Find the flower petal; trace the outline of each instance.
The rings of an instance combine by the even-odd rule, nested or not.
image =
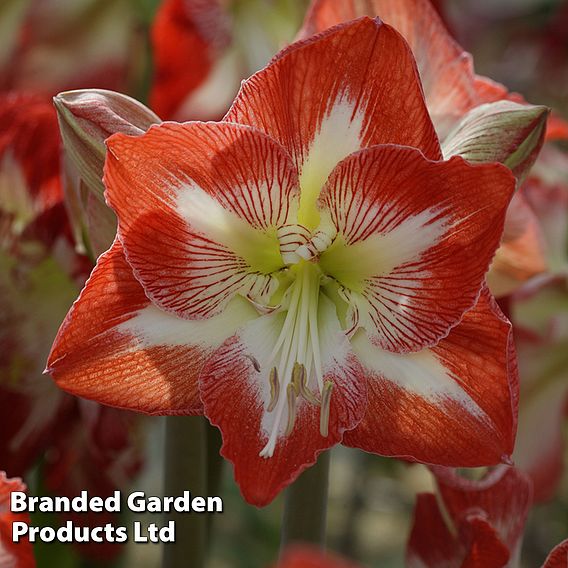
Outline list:
[[[508,458],[513,449],[518,399],[518,382],[511,335],[511,325],[502,315],[488,293],[484,290],[475,308],[465,314],[461,323],[434,347],[410,354],[393,354],[374,347],[360,331],[352,340],[353,348],[371,376],[367,382],[368,404],[365,416],[358,426],[344,435],[344,444],[378,454],[401,457],[409,460],[460,467],[472,467],[497,463]]]
[[[109,153],[105,174],[108,201],[117,213],[119,221],[119,235],[129,262],[147,294],[159,307],[186,318],[204,318],[220,312],[237,291],[245,294],[271,284],[269,274],[283,266],[275,229],[286,224],[297,188],[297,172],[284,150],[264,135],[247,127],[228,123],[169,123],[153,127],[144,136],[132,137],[117,135],[108,140]]]
[[[462,520],[459,534],[454,533],[448,525],[435,495],[431,494],[418,494],[414,513],[414,520],[409,540],[406,561],[407,568],[446,568],[450,567],[471,568],[504,568],[510,557],[507,547],[502,543],[493,527],[480,515],[471,515]]]
[[[207,355],[240,325],[249,314],[247,304],[230,306],[222,318],[213,318],[205,322],[188,322],[162,311],[151,304],[125,259],[121,244],[117,239],[109,251],[102,256],[81,294],[63,323],[51,351],[47,369],[60,387],[74,394],[106,404],[152,414],[193,414],[202,412],[198,393],[197,378]]]
[[[562,542],[555,547],[548,556],[542,568],[564,568],[568,563],[568,539]]]
[[[414,351],[435,343],[459,322],[464,312],[475,303],[485,274],[502,234],[505,212],[515,186],[514,178],[506,168],[498,164],[472,166],[459,157],[446,162],[432,162],[425,159],[417,150],[392,146],[376,146],[362,151],[346,159],[335,169],[322,193],[320,204],[328,208],[339,235],[333,245],[320,256],[322,268],[347,288],[357,293],[358,308],[367,321],[362,323],[377,345],[391,351]]]
[[[29,513],[25,512],[21,513],[12,513],[10,507],[11,492],[17,492],[26,491],[26,487],[22,480],[18,478],[8,479],[4,471],[0,471],[0,566],[7,568],[35,568],[36,565],[34,557],[33,548],[27,536],[22,538],[18,543],[13,542],[12,527],[14,522],[23,522],[31,526],[31,521]]]
[[[486,278],[490,290],[497,297],[501,297],[511,293],[523,283],[533,277],[546,271],[547,267],[544,239],[541,228],[541,224],[535,214],[527,203],[522,192],[517,191],[513,197],[507,211],[502,242],[495,255]]]
[[[440,158],[440,148],[425,106],[413,58],[405,42],[395,30],[377,20],[364,18],[337,27],[321,35],[293,44],[277,56],[272,63],[245,82],[225,119],[254,126],[284,145],[293,157],[300,173],[302,200],[307,204],[314,204],[327,177],[338,162],[349,154],[364,147],[382,143],[395,143],[419,148],[428,158]],[[309,221],[300,215],[300,222],[309,225]]]
[[[151,106],[161,116],[168,119],[179,118],[180,110],[191,101],[191,95],[204,85],[214,72],[216,63],[231,41],[228,16],[218,1],[212,0],[205,2],[201,0],[167,0],[161,3],[152,27],[152,39],[155,61],[155,75],[150,96]],[[210,116],[197,116],[200,110],[194,103],[190,107],[190,112],[183,112],[187,116],[206,119],[220,118],[230,103],[230,99],[220,101],[217,117],[210,103],[206,108]],[[232,82],[222,84],[217,93],[209,93],[219,98],[225,89],[228,95],[234,95],[238,87],[238,78],[231,76]],[[234,68],[225,68],[226,74],[235,73]]]
[[[440,495],[449,517],[456,522],[472,511],[483,511],[483,516],[497,531],[501,540],[509,549],[513,558],[515,556],[521,543],[525,524],[532,502],[532,486],[528,477],[516,468],[502,465],[490,471],[482,480],[473,481],[459,475],[454,471],[443,468],[433,468]]]
[[[510,467],[500,466],[477,482],[459,476],[456,472],[442,468],[433,468],[438,487],[438,498],[430,494],[419,495],[415,515],[415,519],[409,543],[408,558],[410,567],[427,566],[431,568],[451,566],[460,566],[464,568],[501,568],[507,565],[508,560],[518,557],[524,526],[531,503],[532,494],[530,481],[520,472]]]
[[[321,353],[324,383],[330,381],[333,385],[329,408],[328,435],[323,437],[320,431],[321,407],[298,396],[294,426],[289,435],[284,432],[288,416],[286,407],[282,422],[276,425],[278,436],[272,457],[261,457],[261,453],[266,447],[275,424],[275,411],[268,412],[270,393],[270,354],[277,339],[282,323],[280,314],[264,316],[252,322],[223,345],[211,358],[200,379],[201,396],[208,419],[221,430],[223,437],[222,455],[234,464],[236,480],[246,500],[258,506],[265,506],[286,486],[295,480],[304,469],[314,464],[319,453],[341,441],[344,431],[353,428],[363,416],[366,397],[366,384],[361,367],[350,351],[348,342],[337,321],[334,305],[330,301],[325,307],[325,314],[320,313],[320,343],[324,349]],[[286,397],[287,392],[280,392],[280,397]]]
[[[471,55],[463,50],[452,38],[436,11],[428,0],[350,0],[339,2],[335,0],[315,0],[300,33],[301,38],[324,30],[339,23],[366,15],[379,18],[395,28],[407,41],[414,55],[423,85],[426,102],[437,131],[443,138],[454,123],[468,110],[477,104],[477,95],[474,85],[474,75]]]

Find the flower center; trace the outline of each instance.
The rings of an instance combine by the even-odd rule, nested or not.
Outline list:
[[[297,406],[301,399],[308,403],[320,406],[320,433],[327,437],[328,429],[330,400],[333,382],[323,380],[322,363],[318,325],[318,309],[320,301],[322,272],[316,263],[301,260],[288,269],[295,275],[286,293],[288,305],[285,318],[281,330],[268,359],[270,390],[270,400],[267,411],[274,414],[268,441],[260,454],[263,457],[272,457],[281,428],[286,423],[285,435],[289,435],[294,427]]]

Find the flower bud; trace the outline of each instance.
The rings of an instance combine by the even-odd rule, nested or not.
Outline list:
[[[454,130],[448,135],[443,144],[443,154],[445,159],[458,154],[470,162],[478,163],[487,162],[499,162],[507,166],[513,173],[520,184],[534,163],[543,143],[549,109],[543,106],[523,105],[503,100],[493,103],[485,104],[475,108],[466,114]]]
[[[157,116],[141,103],[125,95],[110,91],[100,90],[78,90],[58,94],[54,99],[64,146],[65,195],[76,240],[82,252],[89,252],[94,259],[108,248],[114,239],[116,231],[116,218],[113,211],[104,202],[103,169],[106,151],[104,141],[113,134],[119,132],[131,135],[141,135],[153,124],[161,122]]]
[[[102,201],[104,189],[102,179],[106,148],[103,142],[113,134],[119,132],[131,135],[141,135],[153,124],[161,122],[155,114],[141,103],[125,95],[110,91],[92,89],[71,91],[58,94],[54,99],[65,151],[88,189],[95,192]]]

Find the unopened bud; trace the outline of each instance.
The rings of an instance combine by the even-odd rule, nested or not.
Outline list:
[[[142,135],[151,125],[161,122],[157,115],[138,101],[122,94],[110,91],[93,89],[63,92],[54,97],[54,104],[56,108],[65,151],[87,188],[95,192],[102,201],[104,190],[102,179],[106,148],[103,142],[110,136],[118,132],[131,135]]]
[[[507,166],[513,173],[520,184],[534,163],[543,143],[549,109],[543,106],[524,105],[504,100],[479,106],[467,113],[453,131],[448,135],[443,144],[443,154],[446,159],[452,156],[458,155],[473,163],[499,162]]]
[[[123,94],[104,90],[77,90],[58,94],[54,99],[64,146],[65,182],[66,201],[71,214],[71,221],[79,251],[90,253],[95,258],[107,249],[113,241],[116,233],[116,218],[113,211],[104,202],[104,186],[102,180],[106,149],[104,142],[110,136],[118,132],[131,135],[141,135],[153,124],[161,122],[159,118],[141,103]]]

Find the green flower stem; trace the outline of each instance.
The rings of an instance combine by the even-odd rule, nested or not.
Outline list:
[[[207,454],[207,496],[216,496],[220,495],[223,470],[224,460],[220,454],[222,440],[220,432],[217,428],[206,422]],[[213,525],[216,515],[210,514],[207,517],[207,542],[210,547],[212,540]]]
[[[166,418],[165,466],[164,485],[164,496],[182,496],[184,490],[190,490],[192,496],[207,496],[207,470],[206,425],[205,418],[198,416],[174,416]],[[164,543],[163,548],[162,568],[203,568],[205,564],[207,525],[207,515],[200,514],[171,512],[166,520],[175,520],[176,532],[176,543]]]
[[[286,490],[284,508],[281,542],[281,551],[293,542],[306,542],[324,548],[325,542],[328,489],[330,458],[330,452],[326,451],[320,455],[316,464],[306,471]]]

